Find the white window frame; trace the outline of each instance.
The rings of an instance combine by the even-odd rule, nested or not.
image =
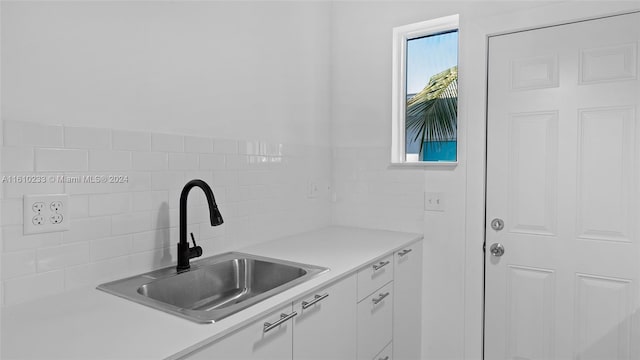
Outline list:
[[[429,161],[407,162],[405,151],[406,84],[406,60],[407,42],[412,39],[418,38],[454,30],[459,30],[459,16],[458,14],[393,28],[392,89],[392,131],[391,166],[423,167],[427,166],[445,167],[456,166],[458,161]],[[459,150],[456,157],[459,158]],[[458,151],[461,146],[457,146]]]

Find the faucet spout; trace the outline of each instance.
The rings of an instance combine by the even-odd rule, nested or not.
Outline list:
[[[216,203],[212,189],[207,183],[199,179],[195,179],[188,182],[184,187],[181,193],[180,200],[180,227],[179,229],[180,235],[177,254],[177,271],[184,271],[190,268],[189,260],[202,255],[202,248],[196,245],[195,240],[193,240],[194,246],[190,247],[187,238],[187,201],[190,190],[195,187],[201,188],[205,195],[208,203],[211,225],[216,226],[221,225],[224,221]]]

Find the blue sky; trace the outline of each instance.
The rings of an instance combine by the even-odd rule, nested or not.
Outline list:
[[[407,42],[407,94],[413,94],[422,90],[428,82],[430,77],[453,66],[457,65],[458,55],[458,31],[449,33],[429,36],[420,38],[412,39]]]

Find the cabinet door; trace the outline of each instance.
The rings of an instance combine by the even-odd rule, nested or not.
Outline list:
[[[421,325],[422,313],[421,309],[422,297],[422,240],[394,253],[394,296],[393,343],[393,360],[412,360],[421,358]]]
[[[357,306],[358,317],[357,344],[357,360],[371,360],[391,341],[393,336],[392,325],[394,296],[393,291],[393,282],[391,282],[374,292],[373,294],[359,302]]]
[[[284,321],[281,325],[273,327],[271,330],[265,331],[265,321],[272,324],[282,319],[281,314],[292,315],[292,306],[288,305],[245,327],[200,350],[185,357],[185,359],[192,360],[244,360],[251,359],[288,360],[292,359],[292,331],[293,325],[291,319]]]
[[[309,360],[313,359],[324,360],[353,360],[356,356],[356,277],[353,275],[329,287],[314,293],[294,303],[294,310],[299,314],[294,320],[294,333],[293,356],[294,360]]]

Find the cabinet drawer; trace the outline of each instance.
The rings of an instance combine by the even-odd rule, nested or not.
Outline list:
[[[292,332],[293,324],[291,320],[283,321],[281,325],[275,326],[270,330],[265,331],[265,323],[269,323],[273,324],[282,319],[282,314],[293,315],[293,310],[290,304],[226,336],[212,344],[204,347],[180,359],[183,360],[208,360],[223,359],[227,360],[266,359],[292,359]]]
[[[393,255],[390,255],[378,261],[377,261],[358,271],[357,277],[358,283],[358,289],[357,293],[358,297],[358,301],[360,301],[364,298],[370,295],[375,291],[393,279]]]
[[[382,348],[392,340],[393,287],[393,283],[389,283],[360,302],[357,309],[358,315],[358,359],[365,360],[370,360],[383,349]]]
[[[391,360],[393,359],[392,352],[393,354],[392,343],[389,343],[379,354],[375,356],[372,360]]]

